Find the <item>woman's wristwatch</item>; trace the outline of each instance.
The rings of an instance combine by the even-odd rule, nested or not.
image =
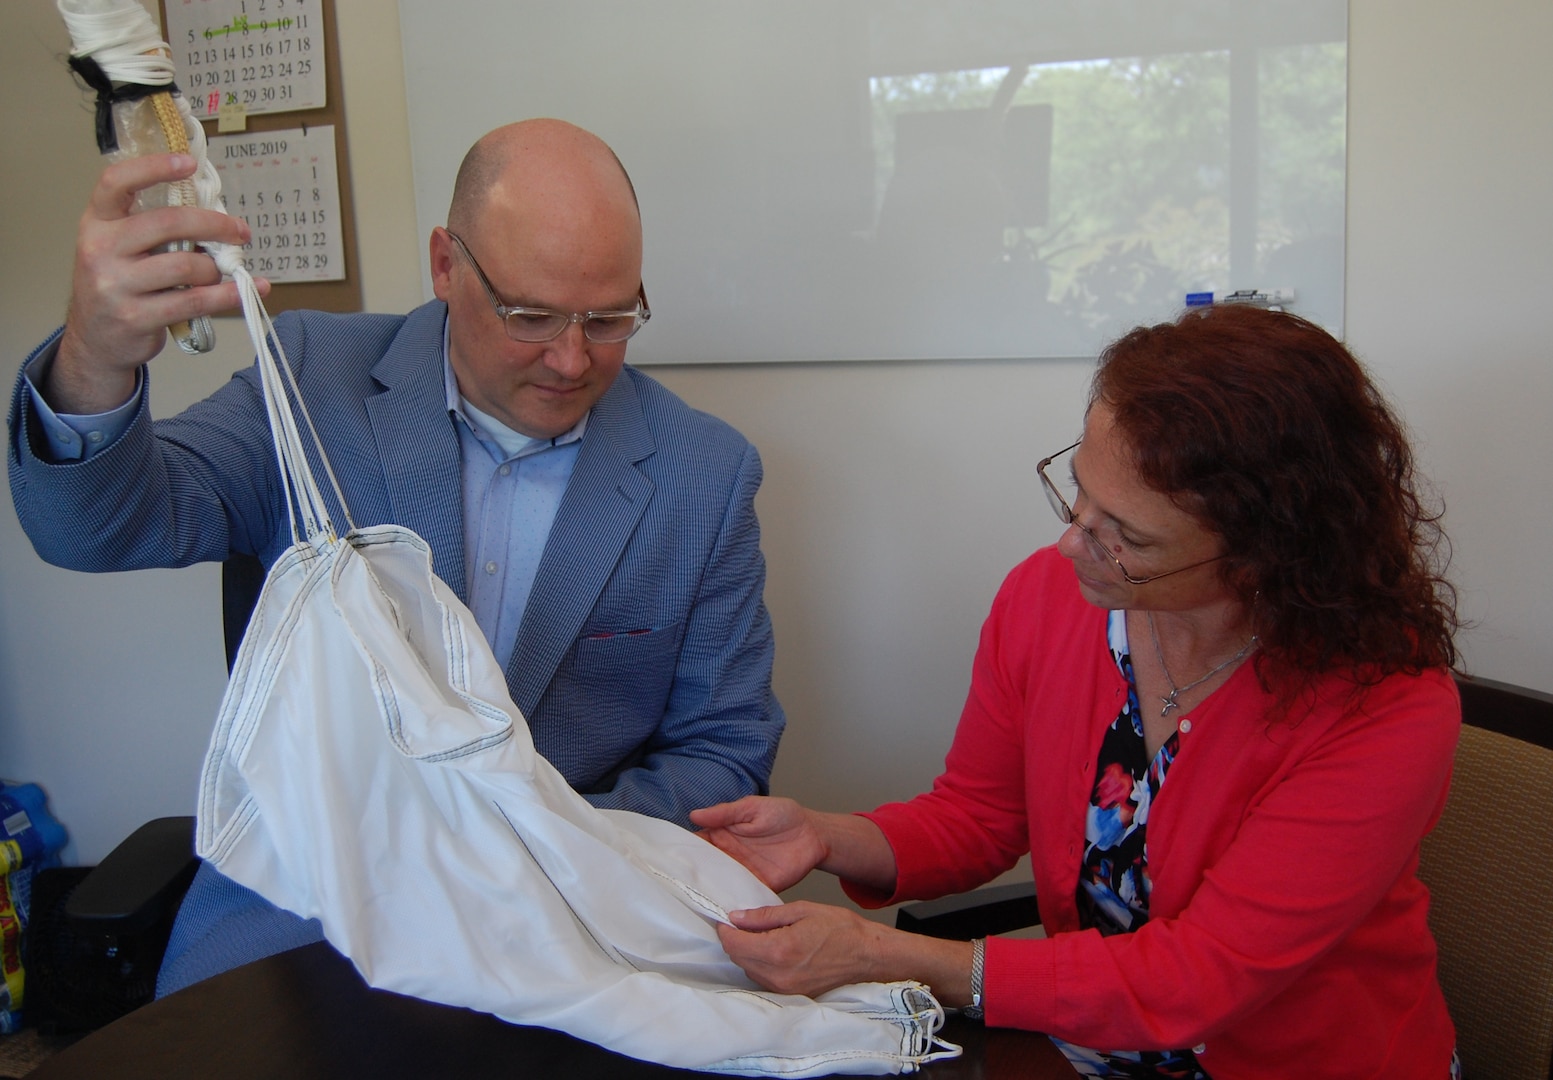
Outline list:
[[[973,948],[970,981],[971,1004],[961,1010],[962,1015],[972,1020],[981,1020],[984,1014],[983,999],[985,939],[979,938],[972,941]]]

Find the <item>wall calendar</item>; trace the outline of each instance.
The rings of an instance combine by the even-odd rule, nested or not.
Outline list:
[[[222,200],[228,213],[247,222],[253,235],[243,251],[246,269],[275,283],[334,281],[346,277],[334,133],[332,124],[303,129],[267,131],[236,136],[218,136],[208,139],[210,159],[222,179]]]
[[[239,108],[248,116],[320,108],[326,106],[325,29],[319,0],[164,0],[168,40],[180,73],[179,84],[198,120],[215,120],[223,108]]]

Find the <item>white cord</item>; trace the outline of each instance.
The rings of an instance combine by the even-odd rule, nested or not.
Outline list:
[[[58,0],[58,8],[70,32],[76,56],[92,56],[111,81],[161,86],[173,81],[175,70],[170,50],[147,11],[131,0]]]
[[[222,272],[237,284],[247,330],[254,347],[294,541],[335,542],[336,536],[326,501],[307,460],[304,443],[288,400],[287,387],[311,437],[349,529],[354,527],[340,487],[327,458],[251,274],[244,267],[241,249],[232,245],[201,242]],[[146,9],[134,0],[58,0],[58,8],[71,34],[74,56],[93,58],[111,82],[163,86],[170,84],[176,71],[167,46]],[[192,186],[196,206],[225,212],[219,201],[221,180],[210,160],[204,131],[181,93],[173,95],[198,167],[190,185],[172,184],[169,205],[190,205],[180,188]]]

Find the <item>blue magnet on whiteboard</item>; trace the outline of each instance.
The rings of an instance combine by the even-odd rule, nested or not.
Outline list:
[[[1197,307],[1218,304],[1250,304],[1268,306],[1292,303],[1295,298],[1295,289],[1288,287],[1267,290],[1246,289],[1229,292],[1195,292],[1186,294],[1185,307]]]

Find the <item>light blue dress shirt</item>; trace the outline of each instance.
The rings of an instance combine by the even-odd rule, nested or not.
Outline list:
[[[137,370],[135,390],[124,404],[109,412],[88,415],[56,414],[44,399],[38,389],[55,354],[55,349],[51,348],[39,354],[25,369],[25,376],[32,401],[53,461],[60,463],[84,461],[111,444],[128,428],[138,410],[144,391],[143,371]]]
[[[526,606],[548,536],[574,467],[588,419],[586,414],[573,429],[552,439],[534,439],[512,430],[473,406],[460,396],[448,356],[445,327],[443,357],[449,411],[453,414],[460,442],[463,497],[464,551],[469,607],[503,667],[512,655]]]

